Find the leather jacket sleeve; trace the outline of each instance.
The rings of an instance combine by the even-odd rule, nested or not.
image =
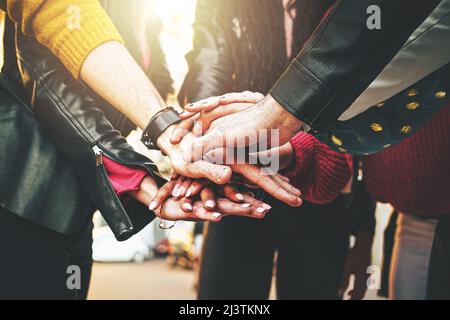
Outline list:
[[[299,54],[271,91],[271,95],[289,112],[317,131],[324,133],[353,102],[375,78],[400,49],[412,33],[427,17],[440,1],[436,0],[425,1],[391,0],[338,0],[329,13],[323,20]],[[380,8],[381,16],[381,29],[370,30],[367,26],[367,20],[370,15],[366,12],[370,5],[376,5]]]
[[[213,96],[221,95],[232,90],[233,61],[231,57],[224,32],[218,20],[220,14],[218,11],[217,1],[213,0],[197,0],[195,22],[193,26],[194,32],[194,37],[193,50],[186,56],[189,66],[189,70],[179,94],[179,99],[181,106],[188,102],[192,102]]]
[[[147,207],[135,201],[131,201],[124,207],[110,184],[103,163],[103,155],[118,163],[131,167],[144,168],[161,186],[165,181],[158,175],[156,166],[149,159],[134,151],[121,134],[114,129],[99,106],[106,106],[105,102],[100,102],[92,96],[89,89],[83,84],[75,80],[56,57],[51,54],[48,50],[33,39],[17,31],[17,55],[25,90],[30,98],[33,111],[38,121],[57,146],[71,163],[84,188],[90,196],[91,200],[100,211],[118,240],[124,240],[133,235],[151,221],[154,217]]]

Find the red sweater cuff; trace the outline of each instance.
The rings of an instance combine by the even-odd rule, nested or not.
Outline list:
[[[292,184],[302,191],[302,197],[306,200],[318,204],[325,204],[337,198],[350,179],[352,174],[352,158],[350,155],[341,153],[334,151],[311,135],[304,132],[300,132],[289,142],[293,145],[295,161],[292,167],[282,173],[290,178]]]
[[[119,196],[130,191],[134,191],[139,190],[141,183],[148,173],[142,169],[132,168],[125,166],[113,161],[105,156],[104,155],[103,162],[109,179],[114,189],[118,196]]]

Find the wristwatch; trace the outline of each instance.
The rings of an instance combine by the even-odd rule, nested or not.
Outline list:
[[[172,125],[181,122],[182,119],[180,118],[178,113],[175,109],[171,107],[166,108],[161,110],[153,116],[150,120],[148,124],[143,131],[141,139],[142,142],[148,149],[159,150],[157,144],[157,140],[166,129]]]

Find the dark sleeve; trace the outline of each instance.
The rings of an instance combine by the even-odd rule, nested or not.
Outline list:
[[[227,43],[226,36],[219,20],[219,8],[216,0],[198,0],[196,8],[196,17],[193,25],[194,33],[194,37],[193,50],[187,54],[187,58],[189,70],[179,94],[179,100],[181,105],[190,102],[195,101],[212,96],[216,96],[231,91],[232,87],[232,82],[233,64]]]
[[[318,131],[326,131],[329,127],[339,116],[368,86],[395,55],[413,32],[426,18],[440,1],[436,0],[422,1],[396,0],[338,0],[314,32],[299,54],[279,80],[271,91],[271,95],[287,110],[296,117]],[[370,30],[367,26],[368,17],[367,10],[370,5],[379,5],[381,12],[381,29]]]

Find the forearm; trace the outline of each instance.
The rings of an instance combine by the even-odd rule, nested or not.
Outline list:
[[[142,129],[147,125],[151,117],[158,111],[166,106],[165,103],[151,82],[126,49],[120,42],[108,42],[94,49],[88,56],[82,66],[80,75],[82,80],[94,90],[98,94],[126,116],[135,124]]]
[[[164,102],[151,82],[132,57],[122,43],[121,37],[97,0],[48,0],[30,1],[6,0],[6,9],[10,18],[19,25],[23,33],[34,38],[49,49],[60,60],[75,78],[81,78],[99,95],[124,114],[134,123],[141,128],[145,127],[152,115],[165,106]]]

